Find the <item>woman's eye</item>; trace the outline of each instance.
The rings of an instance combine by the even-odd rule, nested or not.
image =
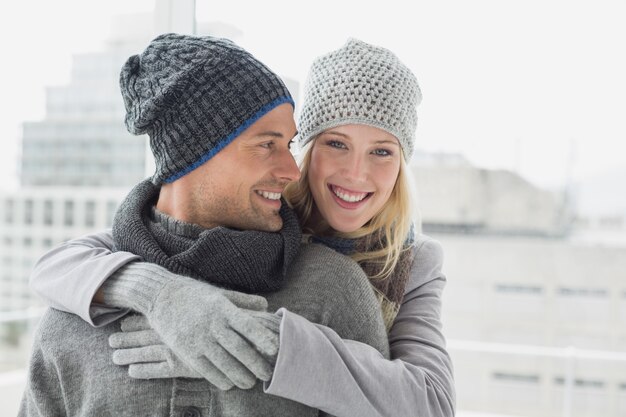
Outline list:
[[[378,156],[391,156],[392,154],[393,153],[386,149],[377,149],[373,151],[374,154]]]
[[[335,148],[339,148],[341,149],[345,148],[345,146],[342,142],[334,140],[329,140],[328,142],[327,140],[327,145]]]

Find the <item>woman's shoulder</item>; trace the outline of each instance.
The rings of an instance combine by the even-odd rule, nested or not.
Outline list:
[[[418,234],[415,238],[411,246],[412,246],[414,257],[424,260],[443,262],[444,253],[442,244],[437,240],[425,234]]]
[[[445,277],[442,271],[444,257],[442,244],[437,240],[429,236],[422,234],[418,234],[415,238],[414,242],[412,243],[413,257],[409,281],[405,293],[432,281],[439,280],[445,281]]]

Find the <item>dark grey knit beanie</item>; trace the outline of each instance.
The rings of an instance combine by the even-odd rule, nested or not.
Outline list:
[[[200,37],[175,34],[162,34],[154,39],[141,54],[131,56],[123,66],[120,77],[120,86],[126,109],[125,124],[132,134],[148,134],[156,165],[156,171],[151,181],[156,184],[173,182],[201,165],[230,143],[248,127],[272,109],[283,103],[294,105],[292,97],[281,79],[249,53],[229,40],[207,36]]]
[[[319,57],[313,62],[305,85],[303,105],[299,115],[298,125],[300,146],[304,146],[322,132],[333,127],[349,124],[365,124],[385,130],[397,138],[403,150],[405,161],[409,161],[413,152],[417,118],[416,108],[423,98],[416,78],[412,71],[390,50],[369,44],[358,39],[350,38],[341,48]]]

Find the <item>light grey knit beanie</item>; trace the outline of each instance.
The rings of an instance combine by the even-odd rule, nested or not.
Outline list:
[[[348,124],[364,124],[379,128],[392,134],[399,140],[407,163],[412,156],[417,122],[416,109],[422,98],[421,92],[415,76],[408,67],[401,62],[396,55],[387,49],[369,44],[351,37],[343,47],[317,58],[312,65],[305,85],[303,106],[298,117],[299,143],[302,148],[320,133],[330,128]]]
[[[288,89],[279,77],[251,54],[228,39],[205,36],[192,36],[169,33],[156,37],[141,54],[131,56],[123,66],[120,76],[120,87],[126,109],[125,123],[130,133],[137,134],[148,134],[157,169],[152,179],[154,184],[170,183],[185,175],[203,164],[225,147],[247,128],[275,107],[284,103],[294,104]]]

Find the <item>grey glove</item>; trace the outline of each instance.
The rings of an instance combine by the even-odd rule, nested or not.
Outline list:
[[[164,344],[159,336],[150,326],[145,316],[138,315],[125,317],[121,322],[122,331],[109,336],[109,345],[114,348],[113,361],[116,365],[129,366],[128,373],[131,378],[140,379],[171,378],[181,377],[194,378],[203,378],[200,374],[190,369]]]
[[[257,378],[267,382],[271,377],[274,367],[267,358],[276,356],[278,349],[278,339],[275,332],[265,326],[247,310],[266,310],[267,302],[263,297],[225,290],[215,286],[186,277],[174,274],[156,265],[144,263],[135,263],[127,265],[106,281],[102,287],[105,303],[114,306],[127,307],[144,314],[153,330],[159,335],[163,343],[188,367],[222,390],[226,390],[236,386],[243,389],[249,389],[255,385]]]
[[[113,356],[113,362],[118,365],[129,365],[129,376],[138,379],[173,378],[179,377],[194,378],[203,378],[200,374],[191,369],[181,360],[162,342],[158,334],[152,329],[144,316],[138,315],[128,317],[122,320],[121,325],[122,332],[114,333],[109,339],[110,346],[115,349]],[[269,329],[273,331],[278,339],[280,318],[274,314],[250,311],[250,314],[257,318]],[[267,357],[268,361],[273,365],[276,357]]]

